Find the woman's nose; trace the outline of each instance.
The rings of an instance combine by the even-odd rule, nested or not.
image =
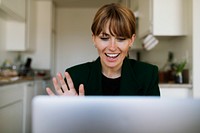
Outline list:
[[[116,42],[115,38],[112,38],[110,41],[109,45],[109,49],[114,51],[115,50],[117,46],[116,47]]]

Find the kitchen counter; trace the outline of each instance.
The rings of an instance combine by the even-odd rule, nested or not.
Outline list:
[[[11,84],[25,82],[25,81],[40,80],[40,79],[45,80],[50,80],[51,78],[51,76],[49,75],[45,75],[47,76],[32,76],[34,77],[27,76],[17,77],[13,77],[9,79],[8,78],[4,78],[0,77],[0,86]],[[170,88],[168,89],[173,88],[185,88],[192,89],[192,84],[168,84],[160,83],[159,86],[161,89],[164,88]]]
[[[0,77],[0,86],[1,86],[12,84],[19,83],[28,81],[39,80],[50,80],[51,78],[51,76],[49,75],[45,75],[47,76],[19,76],[21,77],[18,76],[10,78]]]
[[[163,84],[159,84],[159,86],[161,89],[164,88],[170,88],[168,89],[173,88],[171,89],[176,88],[181,88],[179,89],[184,88],[192,89],[192,84],[166,84],[168,83],[165,84],[161,83]]]
[[[2,73],[3,71],[0,73],[0,86],[12,84],[20,83],[28,81],[41,80],[50,80],[51,78],[50,70],[38,69],[33,69],[32,72],[31,76],[28,76],[31,74],[26,74],[26,76],[18,76],[17,73],[13,75],[9,76],[8,73],[9,71],[10,73],[14,71],[10,70],[5,71],[7,72],[7,75],[6,75]]]

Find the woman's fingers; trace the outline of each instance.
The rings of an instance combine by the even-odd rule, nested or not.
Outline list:
[[[46,90],[47,94],[51,96],[52,96],[56,95],[51,91],[51,89],[47,87]]]
[[[79,89],[79,96],[85,96],[84,85],[82,84],[80,84]]]
[[[76,96],[78,95],[75,88],[74,87],[73,81],[72,81],[71,77],[68,72],[65,72],[65,77],[67,81],[67,85],[61,73],[58,73],[57,75],[57,79],[56,77],[52,77],[54,78],[52,79],[55,90],[58,95],[65,95],[72,96]],[[83,84],[82,83],[79,87],[79,94],[80,96],[84,96],[85,95],[84,88]],[[46,88],[47,93],[52,96],[55,95],[50,88]]]
[[[67,84],[68,84],[70,92],[71,91],[76,91],[74,87],[73,81],[72,81],[71,77],[68,72],[65,72],[65,76],[67,80]]]
[[[63,90],[62,92],[60,85],[59,85],[57,80],[54,76],[53,78],[52,81],[53,79],[53,84],[55,89],[57,93],[57,94],[62,95],[63,94]]]
[[[62,88],[61,92],[62,90],[63,92],[61,93],[67,93],[69,90],[69,88],[68,88],[64,79],[61,73],[58,73],[57,76],[58,79]]]

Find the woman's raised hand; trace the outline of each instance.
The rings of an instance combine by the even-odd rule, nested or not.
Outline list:
[[[80,84],[79,89],[79,95],[76,91],[74,87],[73,81],[72,80],[68,72],[66,72],[64,73],[67,80],[67,84],[66,84],[64,79],[61,73],[59,73],[57,74],[57,78],[55,77],[53,77],[53,83],[55,90],[58,95],[75,96],[83,96],[85,95],[84,91],[84,87],[83,84]],[[57,95],[53,93],[51,89],[47,87],[46,90],[49,96],[50,94],[50,96]],[[67,85],[68,83],[68,87]]]

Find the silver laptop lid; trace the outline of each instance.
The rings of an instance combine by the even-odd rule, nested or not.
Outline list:
[[[33,115],[32,113],[33,120],[32,122],[33,126],[33,133],[200,133],[200,99],[162,99],[155,97],[74,97],[52,96],[54,97],[46,96],[40,96],[33,99]]]

